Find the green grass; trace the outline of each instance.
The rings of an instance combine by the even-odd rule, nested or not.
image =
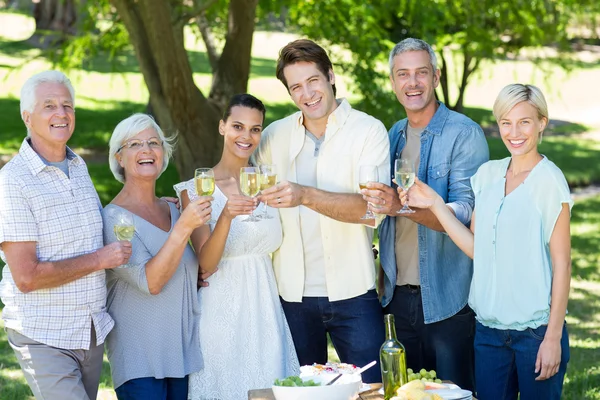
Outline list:
[[[103,203],[108,203],[122,187],[110,173],[106,159],[107,143],[113,128],[121,120],[135,112],[144,112],[148,95],[133,54],[129,52],[112,61],[99,56],[79,69],[68,72],[77,90],[77,128],[69,145],[76,150],[83,149],[94,152],[95,156],[88,159],[88,169]],[[575,203],[572,215],[573,279],[568,319],[571,340],[571,358],[565,382],[564,399],[600,399],[600,196]],[[539,150],[560,167],[572,187],[600,182],[599,141],[580,138],[579,134],[595,128],[580,121],[566,121],[570,111],[599,104],[589,87],[600,72],[598,64],[582,63],[573,65],[574,71],[568,76],[555,71],[553,90],[546,91],[552,110],[564,120],[551,121],[549,131],[554,135],[544,139]],[[18,91],[25,79],[33,73],[50,67],[50,63],[24,41],[32,30],[31,17],[0,12],[0,155],[10,155],[17,151],[25,135],[25,129],[19,117]],[[507,61],[484,67],[467,91],[465,113],[483,126],[486,131],[492,160],[509,156],[500,139],[494,136],[495,123],[490,109],[498,89],[495,85],[510,76],[510,81],[528,81],[543,86],[531,63]],[[297,110],[282,85],[274,79],[275,61],[279,48],[290,40],[290,36],[259,33],[255,36],[249,91],[266,101],[268,123]],[[29,398],[30,392],[8,343],[4,331],[0,328],[0,400],[20,400]],[[205,54],[190,36],[190,57],[195,79],[202,90],[210,86],[210,74]],[[376,116],[388,125],[405,116],[390,90],[389,101]],[[157,183],[157,195],[173,195],[172,184],[180,181],[177,172],[171,164]],[[336,85],[341,96],[347,97],[360,109],[365,106],[352,92],[348,84],[351,78],[339,76]],[[108,363],[104,360],[100,399],[114,399]],[[561,112],[562,92],[572,108]],[[330,358],[336,359],[335,351],[330,347]]]

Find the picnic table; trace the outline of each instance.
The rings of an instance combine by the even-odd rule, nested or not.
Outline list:
[[[274,396],[270,388],[266,389],[250,390],[248,393],[248,400],[275,400]],[[358,399],[363,400],[382,400],[383,396],[378,393],[378,391],[382,385],[381,383],[375,383],[371,385],[371,389],[367,391],[360,393]]]
[[[374,383],[370,384],[371,388],[370,390],[360,393],[357,400],[383,400],[383,396],[378,392],[382,385],[381,383]],[[250,390],[248,393],[248,400],[275,400],[272,390],[270,389],[264,389]],[[477,400],[474,396],[472,400]]]

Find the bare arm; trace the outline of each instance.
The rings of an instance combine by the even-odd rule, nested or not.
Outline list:
[[[362,195],[350,193],[335,193],[293,183],[288,181],[284,181],[266,190],[261,194],[260,199],[263,202],[267,201],[270,206],[276,208],[284,208],[295,207],[302,205],[307,207],[319,213],[341,222],[352,223],[365,223],[359,218],[365,214],[367,207],[367,203],[363,200]],[[370,221],[370,225],[374,226],[374,221]]]
[[[560,345],[568,300],[571,277],[571,262],[570,223],[569,204],[563,203],[562,208],[550,239],[550,254],[552,262],[552,282],[550,316],[546,333],[537,355],[535,371],[540,373],[536,380],[547,379],[556,374],[560,366],[561,356],[561,349]]]
[[[124,241],[119,241],[105,246],[94,252],[65,260],[49,262],[42,262],[38,260],[36,250],[36,242],[2,242],[2,248],[5,254],[7,263],[17,287],[21,292],[26,293],[37,290],[57,287],[71,282],[96,271],[113,268],[126,263],[131,255],[131,243]]]
[[[453,241],[468,257],[473,258],[474,252],[474,233],[460,221],[456,217],[452,211],[437,193],[427,185],[415,178],[415,183],[411,188],[409,192],[409,206],[424,209],[429,209],[430,211]]]
[[[401,209],[406,198],[405,192],[399,195],[394,189],[387,185],[373,182],[367,184],[368,188],[362,190],[364,200],[370,203],[369,207],[373,212],[388,215],[394,217],[404,217],[435,231],[444,232],[444,228],[439,222],[436,216],[432,213],[430,209],[422,209],[416,208],[414,214],[398,214],[397,211]],[[450,208],[448,208],[452,213],[454,216],[454,211]],[[401,196],[403,200],[399,200]]]
[[[164,286],[171,278],[179,266],[186,246],[191,234],[198,226],[202,226],[210,217],[211,210],[210,203],[212,197],[203,196],[193,202],[190,202],[175,224],[167,239],[157,254],[148,261],[145,266],[145,270],[148,287],[149,292],[154,295],[159,294]]]
[[[223,254],[226,242],[230,229],[232,221],[237,215],[250,215],[256,206],[255,199],[240,195],[230,195],[225,207],[218,219],[214,229],[211,234],[209,227],[205,225],[196,229],[192,235],[192,243],[197,254],[203,277],[209,276],[215,272]],[[186,207],[189,202],[187,195],[182,192],[183,206]]]

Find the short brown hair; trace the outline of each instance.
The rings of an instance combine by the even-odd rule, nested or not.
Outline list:
[[[305,39],[299,39],[289,43],[280,50],[279,56],[276,69],[276,76],[284,85],[289,92],[288,85],[284,75],[283,71],[286,66],[300,62],[311,62],[315,64],[319,70],[325,77],[329,78],[328,72],[333,69],[332,63],[324,49],[311,40]],[[334,83],[332,86],[334,97],[336,94],[336,88]]]

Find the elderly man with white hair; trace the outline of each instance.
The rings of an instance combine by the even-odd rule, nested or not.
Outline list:
[[[85,162],[66,146],[75,129],[74,90],[68,78],[59,71],[46,71],[30,77],[21,89],[21,115],[28,132],[17,155],[0,170],[0,255],[5,263],[0,284],[0,296],[5,306],[3,316],[8,339],[36,399],[95,399],[101,372],[104,340],[115,323],[106,310],[105,270],[127,263],[131,254],[131,243],[122,240],[103,247],[103,227],[100,201],[89,176]]]

